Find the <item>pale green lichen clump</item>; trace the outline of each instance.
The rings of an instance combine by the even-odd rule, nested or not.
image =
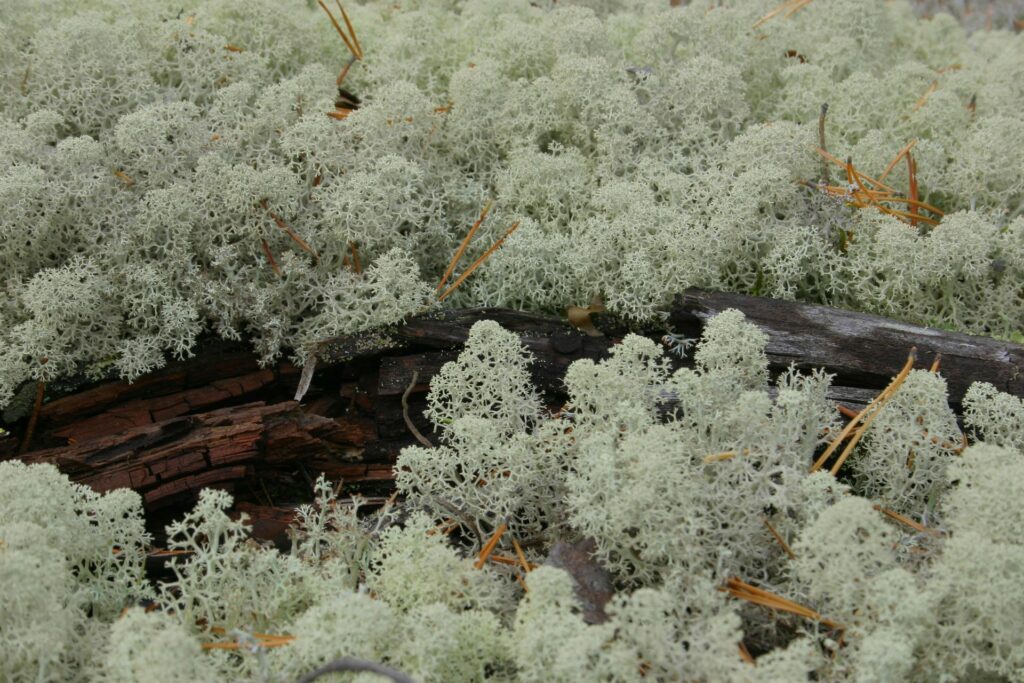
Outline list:
[[[801,681],[955,681],[996,675],[1015,681],[1024,667],[1019,572],[1023,562],[1024,455],[987,415],[1014,399],[978,383],[970,392],[973,424],[1002,443],[977,442],[959,454],[956,443],[920,441],[921,434],[952,437],[945,383],[933,373],[911,374],[850,458],[848,484],[808,468],[828,431],[835,433],[835,409],[825,397],[829,376],[783,373],[770,399],[763,335],[734,310],[709,320],[696,354],[697,368],[672,371],[664,352],[647,339],[628,335],[603,362],[577,361],[566,373],[570,402],[556,416],[539,409],[527,371],[532,355],[494,321],[475,324],[464,352],[433,379],[430,399],[444,444],[404,449],[396,466],[405,515],[390,505],[371,515],[357,515],[361,500],[344,503],[321,477],[314,502],[299,509],[288,554],[250,540],[246,519],[229,517],[230,495],[206,489],[192,512],[168,527],[171,578],[154,587],[146,583],[141,566],[147,544],[138,495],[122,490],[100,496],[70,482],[49,465],[0,464],[0,679],[14,681],[290,681],[340,656],[382,662],[424,681]],[[599,619],[576,591],[574,574],[544,561],[555,542],[593,538],[597,561],[610,571],[615,592]],[[728,594],[742,581],[804,606],[805,617],[752,605]],[[509,528],[496,549],[507,562],[476,562],[477,544],[503,522]],[[506,367],[504,382],[480,383],[480,377]],[[739,657],[741,641],[758,657],[754,667]],[[158,611],[149,613],[133,605],[151,595]],[[523,573],[519,552],[536,568]],[[897,513],[920,527],[899,523]],[[917,453],[908,467],[905,450]]]
[[[515,220],[520,228],[447,302],[557,311],[602,295],[609,311],[633,321],[650,320],[680,289],[699,286],[819,302],[982,334],[1019,334],[1024,308],[1017,284],[1024,275],[1022,37],[1005,31],[967,33],[946,14],[920,21],[903,2],[822,0],[753,28],[776,0],[695,1],[679,8],[645,0],[369,2],[348,7],[365,53],[344,82],[364,103],[344,120],[334,120],[335,79],[348,55],[317,4],[300,0],[183,0],[172,7],[156,0],[58,0],[41,4],[6,2],[0,15],[0,314],[0,407],[28,382],[111,368],[129,380],[192,352],[203,331],[250,342],[266,364],[289,352],[303,363],[314,340],[390,324],[433,303],[431,288],[488,198],[495,206],[465,258],[474,258]],[[948,212],[938,228],[916,228],[797,183],[822,179],[824,163],[815,152],[819,106],[828,101],[827,144],[830,152],[874,176],[912,139],[921,199]],[[902,161],[885,181],[905,196],[910,184]],[[833,167],[832,182],[845,182],[845,172]],[[364,269],[354,272],[353,245]]]

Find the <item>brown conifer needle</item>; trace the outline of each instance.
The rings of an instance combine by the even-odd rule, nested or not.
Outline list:
[[[502,522],[494,533],[481,550],[477,560],[474,565],[476,569],[481,569],[488,558],[494,550],[503,534],[507,531],[507,527],[506,523]]]
[[[447,290],[438,297],[439,301],[442,301],[455,291],[479,266],[489,258],[491,254],[499,248],[504,242],[519,226],[521,222],[515,221],[510,228],[475,261],[469,267]]]
[[[774,538],[779,544],[790,559],[796,559],[796,556],[789,545],[773,526],[765,516],[762,520],[764,524]]]
[[[264,198],[260,203],[261,208],[265,210],[279,228],[283,230],[301,249],[312,255],[315,261],[319,261],[319,258],[315,251],[297,234],[290,228],[284,220],[273,211],[269,207],[268,201]]]
[[[916,346],[911,351],[905,364],[899,373],[886,388],[850,421],[830,444],[825,451],[811,467],[810,472],[814,472],[820,469],[838,447],[841,442],[860,426],[860,422],[869,414],[874,415],[891,394],[902,382],[909,373],[916,358]]]
[[[477,220],[472,226],[470,230],[457,249],[440,281],[434,292],[440,292],[453,272],[457,264],[475,233],[485,219],[491,207],[492,203],[488,200],[482,210]]]
[[[339,0],[335,0],[337,6],[341,14],[358,54],[358,58],[361,60],[364,55],[362,48],[352,24],[347,13],[341,4]]]
[[[874,505],[873,508],[891,519],[900,523],[921,533],[925,533],[931,535],[943,535],[943,532],[937,529],[927,527],[899,513],[889,510],[878,505]]]
[[[887,166],[883,173],[879,176],[879,180],[883,181],[903,157],[905,155],[917,144],[918,140],[915,138],[908,143],[903,147],[897,153]]]
[[[917,223],[918,209],[917,205],[918,197],[918,186],[916,176],[916,163],[911,153],[908,151],[906,156],[908,171],[909,197],[912,203],[908,203],[908,211],[915,217],[910,220],[912,226],[916,227]]]
[[[517,540],[513,536],[512,543],[519,561],[525,572],[529,573],[535,567],[527,561],[525,554]]]
[[[814,610],[776,594],[756,587],[734,577],[728,580],[723,590],[727,591],[734,597],[773,609],[790,613],[819,622],[829,628],[842,630],[842,626],[835,622],[824,618]]]
[[[318,0],[318,3],[328,16],[332,24],[350,52],[356,59],[360,59],[361,55],[344,31],[330,10],[322,0]]]
[[[832,475],[835,476],[866,431],[885,405],[909,374],[916,359],[916,347],[910,353],[904,367],[892,382],[879,396],[879,401],[875,410],[865,418],[836,461],[831,470]]]
[[[262,249],[273,271],[280,277],[282,276],[282,272],[275,260],[268,244],[265,239],[261,239]]]

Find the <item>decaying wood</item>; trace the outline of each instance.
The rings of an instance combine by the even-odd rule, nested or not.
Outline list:
[[[879,316],[858,313],[821,306],[717,292],[689,290],[676,299],[669,322],[678,329],[693,330],[713,315],[729,308],[739,309],[769,336],[766,352],[773,366],[780,368],[792,363],[802,369],[821,367],[836,375],[836,384],[880,389],[902,366],[911,347],[916,347],[922,367],[928,367],[937,353],[942,355],[941,373],[948,382],[951,401],[957,405],[972,382],[985,381],[1010,394],[1024,397],[1024,347],[1013,343],[899,322]]]
[[[431,377],[458,354],[474,322],[491,318],[517,334],[536,359],[531,368],[533,379],[553,408],[565,403],[563,376],[570,363],[582,358],[602,359],[628,330],[611,318],[595,314],[594,323],[604,336],[588,336],[558,317],[495,309],[435,310],[388,329],[322,341],[315,349],[318,363],[302,403],[292,401],[301,371],[285,361],[272,368],[260,368],[250,350],[214,341],[189,362],[176,362],[133,383],[116,381],[85,387],[63,396],[52,395],[39,412],[32,450],[21,457],[27,462],[53,462],[75,480],[103,490],[129,485],[141,493],[150,511],[190,505],[201,486],[232,488],[240,504],[255,510],[272,510],[309,500],[312,482],[319,472],[374,493],[387,492],[393,483],[392,466],[402,448],[416,443],[403,415],[402,398],[416,374],[417,380],[408,393],[408,418],[430,439],[431,425],[422,416]],[[674,302],[667,323],[677,333],[697,338],[706,320],[729,307],[739,309],[769,336],[767,354],[775,372],[792,365],[802,369],[822,367],[837,376],[829,397],[858,411],[896,374],[913,345],[924,368],[937,352],[942,354],[941,374],[948,380],[952,401],[957,404],[971,381],[986,381],[1011,394],[1024,395],[1024,346],[901,323],[879,317],[803,304],[689,289]],[[0,441],[0,459],[17,456],[17,441],[26,424],[6,425],[14,434]],[[658,340],[665,328],[640,330]],[[677,366],[693,362],[675,359]]]

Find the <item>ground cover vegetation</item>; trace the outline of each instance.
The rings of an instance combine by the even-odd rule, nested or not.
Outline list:
[[[112,369],[129,380],[191,353],[203,332],[249,341],[268,365],[287,353],[304,363],[315,340],[380,327],[443,303],[557,311],[595,301],[627,322],[651,323],[676,292],[691,285],[818,302],[969,332],[1014,337],[1024,321],[1024,47],[1019,33],[965,30],[947,15],[921,21],[900,1],[695,2],[680,8],[645,2],[372,2],[345,6],[236,0],[179,2],[0,2],[0,404],[17,416],[44,381]],[[954,680],[1024,676],[1023,603],[1014,581],[1024,563],[1021,400],[979,383],[965,398],[965,435],[949,408],[941,372],[909,364],[870,407],[844,427],[826,397],[827,375],[786,373],[769,385],[763,334],[733,311],[709,322],[690,370],[670,371],[665,350],[639,336],[627,336],[606,362],[579,361],[565,375],[569,404],[550,415],[528,379],[529,352],[495,323],[478,323],[463,355],[432,380],[429,412],[438,446],[406,448],[396,468],[403,505],[363,516],[321,480],[316,501],[300,510],[289,554],[255,545],[224,492],[205,491],[195,509],[168,529],[173,579],[152,586],[143,573],[148,544],[139,496],[125,490],[98,496],[47,467],[0,463],[0,677],[14,681],[292,680],[340,655],[386,663],[420,680]],[[597,620],[582,610],[572,573],[543,563],[553,544],[589,536],[618,591]]]
[[[429,401],[438,447],[407,447],[395,467],[402,504],[361,516],[359,499],[339,501],[337,488],[321,478],[314,502],[299,508],[288,553],[250,541],[245,518],[230,517],[231,495],[207,488],[193,511],[167,528],[171,578],[152,584],[143,570],[150,547],[139,495],[123,489],[101,496],[45,465],[0,462],[0,655],[0,673],[10,681],[291,681],[341,656],[384,663],[422,681],[762,681],[847,680],[853,681],[1018,680],[1024,667],[1023,606],[1015,582],[1024,558],[1019,532],[1024,522],[1021,400],[976,383],[965,400],[968,437],[961,434],[938,369],[906,367],[846,431],[826,394],[829,375],[783,373],[770,396],[764,335],[734,310],[712,318],[695,353],[696,368],[670,371],[666,350],[647,338],[628,335],[605,362],[577,361],[564,376],[570,400],[558,414],[544,409],[528,375],[530,356],[514,334],[489,321],[476,323],[464,352],[432,381]],[[596,560],[590,566],[560,567],[545,560],[555,544],[576,542],[583,535],[593,540]],[[588,608],[585,576],[599,565],[609,570],[615,595]],[[848,462],[822,469],[814,459],[825,444],[851,445],[860,441]]]

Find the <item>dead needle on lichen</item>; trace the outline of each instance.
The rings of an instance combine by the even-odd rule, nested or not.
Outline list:
[[[320,6],[328,16],[332,24],[337,32],[352,55],[357,59],[362,59],[362,54],[361,50],[353,40],[355,36],[353,31],[352,39],[349,38],[330,10],[322,0],[317,0]],[[351,25],[348,21],[347,16],[342,8],[342,16],[351,30]],[[339,10],[341,8],[339,3]]]
[[[790,559],[796,559],[796,556],[789,545],[769,521],[765,516],[762,520],[764,524],[772,536],[779,544]]]
[[[814,472],[820,469],[831,456],[842,442],[853,433],[853,437],[842,452],[830,472],[835,475],[885,404],[907,377],[917,357],[916,347],[912,348],[902,369],[884,390],[850,421],[811,467],[810,472]]]
[[[729,592],[733,597],[773,609],[790,613],[818,622],[832,629],[842,630],[843,626],[831,620],[825,619],[817,612],[807,607],[776,594],[756,587],[734,577],[727,580],[725,587],[719,589]]]
[[[507,524],[502,522],[489,540],[485,544],[481,550],[477,560],[474,565],[476,569],[481,569],[484,565],[488,558],[493,552],[502,536],[507,530]]]

